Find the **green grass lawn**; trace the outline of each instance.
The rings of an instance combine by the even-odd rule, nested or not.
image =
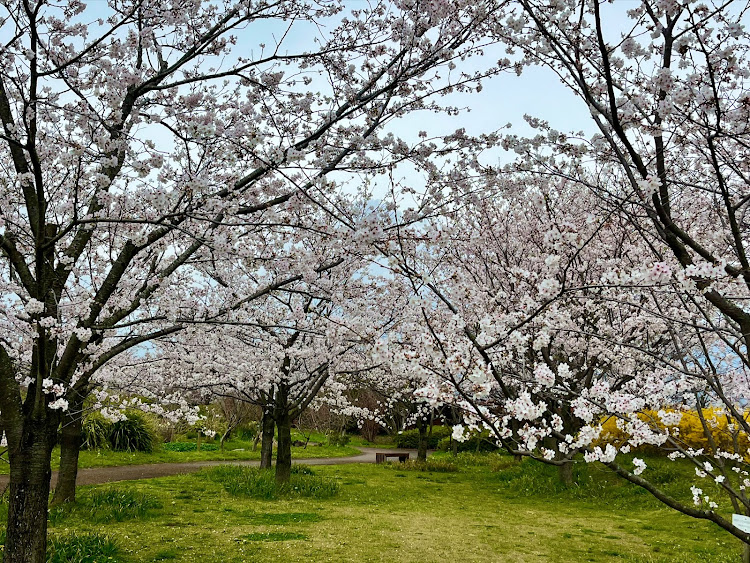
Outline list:
[[[249,497],[246,489],[237,488],[235,472],[222,469],[160,479],[81,488],[80,503],[69,512],[52,512],[50,534],[56,546],[66,547],[76,531],[74,542],[102,544],[101,556],[90,561],[150,562],[155,561],[206,562],[366,562],[370,561],[429,562],[610,562],[699,562],[712,563],[740,561],[740,544],[713,524],[684,517],[664,507],[636,487],[615,480],[601,467],[581,464],[575,468],[580,485],[566,488],[557,482],[554,469],[528,461],[520,465],[505,456],[465,456],[456,463],[446,456],[433,468],[452,471],[416,471],[397,465],[353,465],[314,467],[312,477],[328,484],[324,491],[339,490],[332,498],[296,498],[294,485],[276,501]],[[677,478],[681,471],[654,461],[653,468],[664,487],[681,491]]]
[[[374,443],[358,435],[354,434],[350,436],[348,444],[349,446],[360,447],[376,447],[380,449],[391,449],[396,448],[392,436],[377,436]]]
[[[220,451],[218,447],[218,441],[202,441],[201,451],[171,451],[167,449],[170,444],[160,445],[156,451],[150,453],[138,452],[120,452],[107,449],[97,450],[81,450],[79,461],[79,467],[83,468],[94,467],[104,467],[158,463],[173,463],[199,461],[230,460],[260,460],[260,448],[253,452],[253,442],[235,439],[226,442],[224,452]],[[324,443],[320,445],[310,445],[306,447],[292,447],[292,455],[294,459],[353,456],[360,453],[357,449],[351,446],[330,446]],[[59,447],[55,447],[52,458],[52,469],[59,469]],[[9,468],[7,463],[0,463],[0,474],[9,474]],[[294,434],[292,439],[305,441],[303,437],[298,434]],[[195,439],[190,442],[195,444]]]

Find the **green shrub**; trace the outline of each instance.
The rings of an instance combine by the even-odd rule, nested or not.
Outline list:
[[[142,414],[135,412],[129,412],[125,420],[119,421],[112,424],[109,431],[109,442],[112,449],[116,451],[137,451],[149,453],[154,450],[156,442],[156,435],[155,431],[151,425]]]
[[[211,441],[220,441],[221,433],[217,432],[216,434],[212,435],[208,435],[204,433],[204,429],[198,428],[192,428],[185,433],[185,437],[189,440],[196,440],[200,438],[202,442]]]
[[[254,422],[237,428],[234,432],[236,437],[241,440],[246,441],[254,441],[258,433],[259,427],[259,422]]]
[[[106,535],[95,533],[88,533],[78,534],[74,533],[61,537],[51,537],[48,546],[47,559],[48,563],[100,563],[121,561],[118,556],[120,550],[116,543]]]
[[[234,496],[243,496],[269,500],[299,496],[303,497],[321,499],[329,498],[339,493],[339,486],[335,481],[315,475],[310,467],[293,465],[289,483],[278,484],[275,479],[275,474],[273,470],[263,470],[253,467],[229,465],[223,465],[206,470],[205,473],[211,480],[221,484],[227,492]]]
[[[395,436],[394,441],[395,446],[399,448],[404,448],[415,449],[419,447],[419,431],[416,429],[403,431]],[[427,442],[428,449],[436,449],[440,440],[450,436],[452,432],[452,428],[445,426],[434,426],[432,429],[432,434],[428,435]]]
[[[328,443],[331,446],[346,446],[350,442],[351,438],[348,434],[344,433],[335,433],[333,432],[327,435]]]
[[[490,439],[489,431],[485,431],[481,433],[472,433],[468,439],[462,442],[452,440],[450,436],[441,439],[438,444],[436,449],[443,451],[451,451],[454,443],[457,444],[457,452],[491,452],[499,449],[497,445]]]
[[[84,418],[82,424],[82,439],[81,449],[93,450],[105,448],[109,445],[108,441],[111,428],[111,423],[104,418],[100,413],[92,413]]]

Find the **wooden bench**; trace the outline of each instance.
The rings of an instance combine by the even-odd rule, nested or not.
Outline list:
[[[387,459],[385,458],[394,457],[398,458],[398,461],[402,463],[408,460],[411,455],[407,452],[408,453],[390,452],[376,452],[376,463],[384,463]]]

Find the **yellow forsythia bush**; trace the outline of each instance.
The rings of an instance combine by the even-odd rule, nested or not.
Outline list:
[[[739,428],[725,415],[723,410],[718,408],[706,408],[701,411],[708,429],[716,447],[722,450],[734,453],[739,453],[747,457],[750,446],[750,440],[747,434]],[[712,450],[697,411],[681,411],[683,415],[678,425],[669,427],[672,435],[680,441],[682,447],[697,449],[702,448],[708,452]],[[615,445],[625,444],[629,436],[618,427],[616,417],[609,417],[602,420],[602,430],[598,444],[611,443]],[[665,428],[657,411],[645,411],[638,416],[653,428],[655,426],[661,430]],[[642,451],[668,453],[671,449],[668,443],[663,449],[652,446],[642,446],[636,449]],[[742,414],[746,420],[750,417],[750,410]],[[665,409],[666,412],[678,412],[673,409]]]

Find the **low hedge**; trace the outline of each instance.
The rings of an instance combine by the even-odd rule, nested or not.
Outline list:
[[[481,433],[474,432],[468,439],[462,442],[458,441],[452,441],[450,436],[442,439],[438,444],[437,449],[441,451],[451,451],[454,443],[457,444],[456,452],[491,452],[499,449],[497,445],[490,439],[489,431],[485,431]]]
[[[396,435],[394,439],[394,443],[396,447],[401,448],[415,449],[419,447],[419,431],[416,429],[404,431]],[[451,435],[452,431],[451,427],[443,426],[433,426],[431,436],[428,430],[427,445],[427,449],[437,449],[439,443],[442,439],[447,438]]]

